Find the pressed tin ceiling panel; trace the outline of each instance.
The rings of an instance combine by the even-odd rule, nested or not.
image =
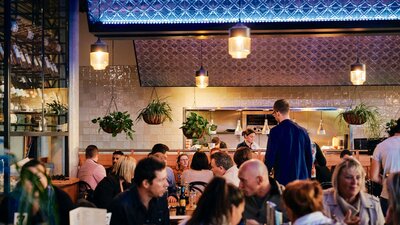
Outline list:
[[[383,35],[381,36],[354,36],[332,37],[280,37],[252,36],[252,42],[251,53],[247,59],[232,59],[228,53],[227,38],[201,40],[197,39],[174,39],[138,40],[134,41],[141,86],[165,86],[188,87],[195,86],[195,71],[200,68],[201,44],[203,48],[203,67],[209,71],[210,86],[244,86],[282,86],[351,85],[349,75],[350,65],[355,62],[358,54],[361,62],[366,64],[367,72],[367,80],[364,85],[400,85],[400,35]]]

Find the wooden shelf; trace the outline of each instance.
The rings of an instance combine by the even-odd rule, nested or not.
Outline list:
[[[29,132],[19,131],[13,131],[9,133],[11,134],[9,135],[14,136],[68,136],[68,132],[58,132],[54,131],[38,132],[33,132],[27,131]],[[4,132],[2,130],[0,133],[0,136],[4,136]]]

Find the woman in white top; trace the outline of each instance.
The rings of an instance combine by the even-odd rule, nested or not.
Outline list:
[[[213,174],[211,170],[209,170],[209,163],[207,155],[203,152],[202,152],[197,151],[193,156],[191,164],[189,170],[185,170],[182,174],[181,180],[183,184],[187,183],[188,184],[192,182],[199,181],[207,183],[209,183],[212,178],[213,178]]]

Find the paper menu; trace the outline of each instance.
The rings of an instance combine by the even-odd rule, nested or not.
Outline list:
[[[111,218],[111,213],[107,213],[107,209],[92,208],[84,207],[80,207],[70,211],[70,225],[89,225],[93,224],[98,225],[109,225]]]

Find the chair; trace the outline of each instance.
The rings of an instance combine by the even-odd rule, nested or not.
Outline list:
[[[82,180],[81,179],[78,183],[79,190],[78,199],[84,199],[90,202],[93,202],[94,196],[94,191],[88,183]]]
[[[207,185],[207,183],[206,182],[198,181],[194,181],[189,183],[189,191],[190,191],[194,190],[199,192],[202,193],[203,193],[204,190]]]

